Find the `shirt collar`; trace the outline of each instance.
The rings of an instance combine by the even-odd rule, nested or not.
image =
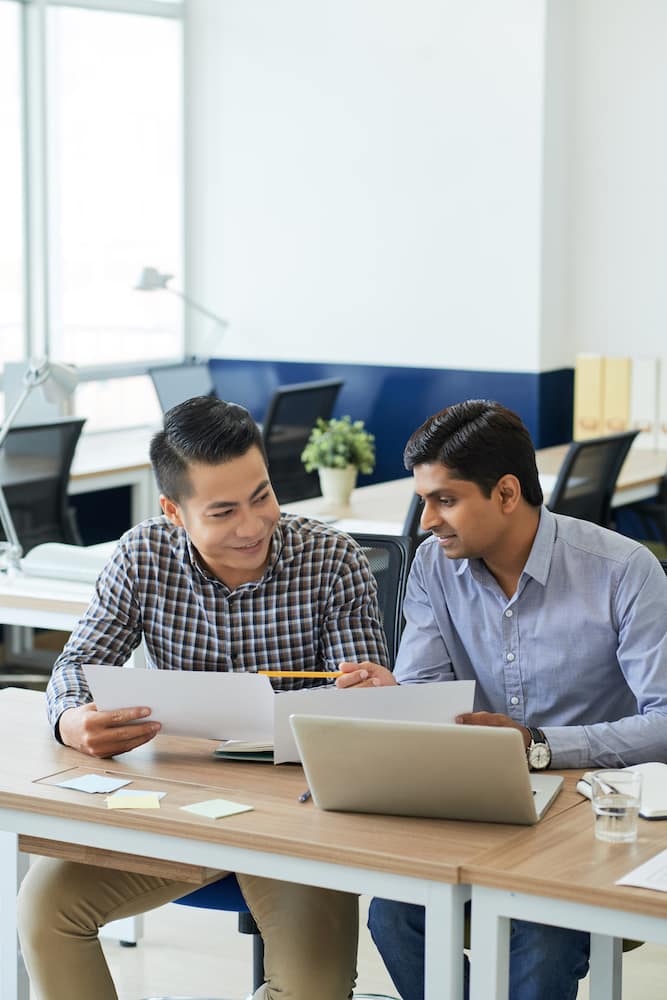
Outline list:
[[[538,527],[528,559],[522,572],[530,576],[543,586],[546,584],[552,558],[556,533],[556,519],[553,513],[544,506],[541,506]]]
[[[299,538],[295,544],[295,537],[292,532],[286,543],[283,521],[282,517],[276,527],[271,542],[267,567],[261,578],[241,585],[245,588],[254,588],[262,584],[273,576],[282,558],[292,559],[296,553],[303,544]],[[194,572],[207,581],[219,584],[227,589],[225,584],[212,575],[202,566],[196,550],[189,536],[184,529],[180,529],[181,537],[177,543],[180,551]]]

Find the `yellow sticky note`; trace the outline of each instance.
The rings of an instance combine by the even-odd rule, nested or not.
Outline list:
[[[213,799],[180,807],[185,811],[211,818],[216,819],[244,812],[253,810],[252,806],[246,805],[223,799]]]
[[[107,797],[107,806],[111,809],[160,809],[160,797],[154,793],[147,793],[143,795],[130,795],[120,792]]]

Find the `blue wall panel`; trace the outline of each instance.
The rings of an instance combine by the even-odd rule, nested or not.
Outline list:
[[[272,393],[280,385],[333,377],[345,379],[335,410],[335,416],[348,414],[354,419],[362,419],[376,438],[377,463],[374,475],[360,478],[359,485],[405,476],[401,452],[411,432],[429,416],[447,405],[470,398],[493,398],[519,413],[538,448],[571,440],[573,388],[573,370],[569,369],[540,373],[489,372],[403,367],[231,359],[212,359],[210,363],[216,390],[221,398],[243,403],[260,422]]]

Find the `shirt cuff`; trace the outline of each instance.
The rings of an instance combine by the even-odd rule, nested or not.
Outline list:
[[[591,750],[583,726],[559,727],[542,727],[541,728],[549,744],[551,751],[551,759],[550,768],[555,769],[564,769],[585,768],[591,764]]]

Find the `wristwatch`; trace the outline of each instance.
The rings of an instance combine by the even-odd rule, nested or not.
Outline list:
[[[529,766],[534,770],[543,770],[549,767],[551,760],[551,751],[547,740],[543,732],[539,728],[527,727],[531,737],[531,742],[527,749],[527,758]]]

